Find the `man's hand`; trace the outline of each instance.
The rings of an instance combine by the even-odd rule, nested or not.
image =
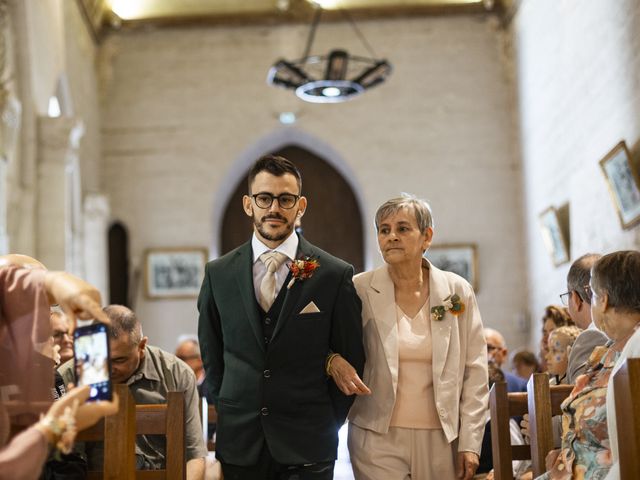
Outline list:
[[[363,382],[358,375],[356,371],[350,363],[341,356],[337,355],[331,361],[328,373],[333,379],[337,387],[346,395],[370,395],[371,391]]]
[[[457,460],[456,473],[458,479],[467,480],[471,480],[473,477],[479,465],[479,456],[473,452],[458,452]]]

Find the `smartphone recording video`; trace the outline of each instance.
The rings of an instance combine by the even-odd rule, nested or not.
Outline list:
[[[89,401],[106,400],[111,400],[112,394],[110,375],[110,368],[109,341],[106,325],[99,323],[77,328],[74,333],[74,367],[77,386],[90,385]]]

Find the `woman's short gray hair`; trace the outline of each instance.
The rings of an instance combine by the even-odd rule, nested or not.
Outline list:
[[[433,228],[433,220],[431,208],[427,201],[410,194],[403,193],[401,197],[394,198],[389,200],[379,207],[375,216],[375,226],[377,231],[380,223],[386,218],[405,208],[409,208],[413,210],[420,232],[425,233],[428,228]]]

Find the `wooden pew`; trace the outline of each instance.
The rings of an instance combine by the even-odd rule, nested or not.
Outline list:
[[[530,378],[527,386],[528,396],[529,427],[532,465],[534,479],[546,471],[545,461],[546,456],[554,447],[552,417],[561,414],[560,405],[573,389],[573,385],[564,385],[550,386],[548,373],[536,373]]]
[[[136,405],[127,385],[117,384],[112,387],[119,397],[119,410],[115,415],[107,417],[92,427],[78,433],[77,441],[89,442],[104,441],[104,464],[102,472],[89,472],[88,479],[123,480],[135,480],[135,437],[136,433],[135,416]]]
[[[495,480],[513,480],[512,460],[526,460],[531,458],[531,452],[528,445],[512,445],[511,440],[509,422],[511,417],[524,415],[527,411],[527,393],[507,393],[507,382],[496,382],[491,388],[489,400],[491,418],[490,422],[494,476]]]
[[[182,479],[186,478],[185,435],[185,413],[184,394],[180,392],[169,392],[166,404],[136,405],[127,385],[113,385],[120,398],[120,406],[117,414],[107,418],[91,428],[80,432],[78,436],[78,441],[104,441],[104,464],[102,472],[89,472],[89,479],[139,480]],[[166,457],[164,470],[135,470],[135,435],[166,435]]]
[[[615,395],[615,405],[620,475],[621,479],[640,479],[640,358],[628,358],[614,375],[613,384]]]

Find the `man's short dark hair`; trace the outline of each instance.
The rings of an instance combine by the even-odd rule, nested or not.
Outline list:
[[[539,371],[540,366],[535,354],[528,350],[521,350],[516,352],[514,356],[512,361],[514,365],[520,363],[532,367],[534,367],[536,371]]]
[[[111,324],[108,328],[110,338],[115,339],[119,338],[122,335],[127,335],[133,345],[137,345],[142,339],[142,330],[141,325],[135,313],[125,306],[113,304],[106,307],[103,310],[109,318],[111,322]]]
[[[571,266],[567,275],[567,287],[569,291],[576,291],[581,299],[589,305],[591,302],[591,298],[584,287],[590,284],[589,283],[591,278],[591,270],[596,261],[601,258],[601,254],[588,253],[575,260]]]
[[[619,251],[604,256],[597,261],[593,267],[592,276],[592,285],[597,295],[608,294],[608,305],[620,312],[629,313],[640,313],[640,251]]]
[[[272,154],[263,156],[256,161],[250,170],[248,176],[248,193],[252,195],[251,187],[255,178],[260,172],[265,171],[275,176],[282,176],[288,173],[293,175],[297,181],[299,193],[300,196],[302,192],[302,182],[301,175],[297,167],[289,160],[281,156],[273,155]]]

